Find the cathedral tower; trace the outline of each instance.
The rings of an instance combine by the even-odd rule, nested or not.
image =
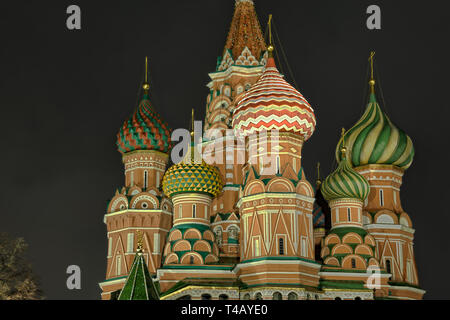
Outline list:
[[[331,221],[332,226],[330,231],[323,241],[321,256],[323,263],[321,271],[321,284],[326,296],[330,298],[341,296],[356,298],[373,299],[373,285],[378,284],[380,289],[386,286],[387,277],[379,271],[379,264],[375,256],[375,239],[364,229],[362,217],[363,204],[369,193],[370,187],[366,179],[352,168],[346,157],[346,149],[342,144],[341,149],[342,156],[337,169],[325,179],[321,186],[321,191],[324,197],[328,202],[330,207]],[[373,279],[373,271],[378,272],[377,284]],[[341,291],[335,288],[340,285]]]
[[[368,232],[376,239],[376,254],[382,267],[390,276],[389,296],[403,298],[421,298],[424,292],[419,286],[413,247],[414,231],[409,215],[403,210],[400,200],[400,189],[404,172],[411,166],[414,155],[414,149],[411,138],[400,129],[396,127],[379,105],[376,95],[373,64],[374,52],[370,56],[371,65],[370,94],[367,107],[362,117],[345,135],[339,143],[344,143],[346,150],[345,156],[357,172],[363,176],[370,183],[370,191],[363,208],[363,223]],[[339,161],[343,158],[342,154],[336,149],[336,156]]]
[[[244,137],[247,152],[246,163],[243,169],[244,177],[237,206],[241,216],[241,249],[239,269],[239,278],[250,285],[264,287],[266,294],[272,298],[273,293],[270,285],[274,279],[286,286],[317,286],[320,265],[314,261],[314,244],[312,211],[314,200],[314,192],[303,171],[301,162],[303,145],[313,134],[316,123],[314,112],[308,102],[296,89],[286,82],[279,72],[272,56],[273,47],[270,42],[268,61],[262,76],[249,90],[238,99],[233,116],[233,127],[236,136]],[[306,295],[302,290],[293,289],[299,297]]]
[[[224,261],[237,262],[239,255],[238,235],[239,231],[239,213],[235,206],[239,196],[239,189],[242,182],[242,167],[245,159],[239,158],[239,153],[243,152],[244,148],[236,138],[232,131],[224,132],[231,127],[232,117],[238,97],[242,96],[259,78],[262,73],[267,60],[267,50],[262,30],[256,13],[254,4],[252,0],[236,0],[234,12],[222,56],[218,57],[216,70],[209,74],[211,81],[208,85],[210,91],[207,97],[206,105],[205,134],[206,140],[203,145],[203,152],[206,157],[219,154],[221,160],[208,163],[218,168],[224,181],[223,193],[213,200],[211,207],[212,226],[220,249],[220,255]],[[211,130],[220,131],[220,136],[211,141]]]
[[[139,104],[131,116],[121,127],[117,136],[117,147],[122,156],[125,172],[125,186],[116,191],[115,196],[110,200],[104,220],[108,233],[108,247],[106,281],[101,284],[103,299],[110,299],[112,294],[122,288],[132,265],[136,250],[136,232],[141,231],[143,236],[142,257],[146,262],[150,273],[155,274],[161,263],[162,254],[167,234],[170,229],[172,220],[172,205],[170,200],[163,195],[161,188],[161,181],[167,165],[171,143],[171,131],[166,123],[162,121],[150,102],[149,93],[150,86],[147,80],[147,58],[146,63],[145,81],[142,87],[142,94]]]

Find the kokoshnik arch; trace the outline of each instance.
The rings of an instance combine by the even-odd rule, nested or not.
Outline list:
[[[316,126],[314,110],[302,94],[285,80],[278,70],[273,55],[274,48],[271,42],[266,45],[252,0],[237,0],[223,55],[218,59],[215,71],[211,73],[206,106],[205,129],[234,130],[236,134],[222,136],[223,145],[235,147],[213,150],[222,153],[226,163],[214,164],[190,161],[195,152],[194,148],[180,163],[168,167],[171,147],[171,129],[153,109],[149,96],[149,83],[145,79],[141,100],[135,111],[119,130],[117,144],[125,169],[125,186],[111,198],[104,221],[107,226],[108,245],[106,279],[101,283],[102,299],[340,299],[421,299],[425,292],[419,286],[413,247],[414,231],[410,216],[402,209],[400,194],[403,174],[413,162],[414,150],[411,139],[390,120],[377,102],[376,85],[373,75],[373,54],[369,98],[365,114],[349,131],[344,131],[336,149],[337,169],[322,182],[319,175],[314,188],[306,178],[302,165],[302,147],[313,134]],[[236,158],[241,149],[257,148],[259,156],[254,160],[249,155],[241,165]],[[277,172],[267,172],[264,158],[276,155]],[[258,139],[256,134],[278,131],[276,144],[268,133],[265,139]],[[202,146],[204,150],[217,141],[203,140]],[[238,132],[246,140],[244,145],[237,143]]]

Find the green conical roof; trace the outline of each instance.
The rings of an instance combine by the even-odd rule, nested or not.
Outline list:
[[[119,296],[118,300],[159,300],[159,295],[151,277],[146,264],[141,250],[138,250],[134,259],[131,270],[129,274],[125,284]]]

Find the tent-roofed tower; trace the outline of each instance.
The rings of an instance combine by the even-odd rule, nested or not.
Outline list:
[[[239,256],[239,244],[237,240],[237,231],[239,227],[238,213],[235,207],[239,194],[239,186],[243,180],[242,169],[243,161],[238,159],[239,148],[239,143],[233,134],[226,135],[224,129],[231,129],[232,116],[237,98],[247,92],[262,74],[267,61],[267,48],[264,37],[255,8],[254,2],[250,0],[235,0],[235,7],[222,55],[218,58],[215,71],[209,74],[211,80],[208,84],[209,92],[206,101],[206,116],[204,126],[205,133],[210,129],[218,129],[222,136],[215,139],[216,145],[215,150],[208,149],[210,141],[204,143],[204,155],[208,157],[213,154],[223,160],[213,163],[219,170],[224,181],[224,192],[213,200],[211,215],[213,222],[213,227],[219,239],[221,251],[220,255],[225,259],[236,260]],[[209,140],[208,135],[204,136]]]
[[[207,103],[205,125],[205,130],[212,128],[219,128],[223,129],[230,128],[231,120],[231,115],[234,109],[234,102],[236,98],[254,84],[262,72],[266,62],[267,57],[266,46],[260,24],[255,9],[254,4],[252,0],[236,0],[234,13],[223,53],[223,55],[218,58],[215,72],[209,74],[211,81],[208,85],[210,92],[207,98]]]

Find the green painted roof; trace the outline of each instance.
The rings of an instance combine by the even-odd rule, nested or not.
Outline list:
[[[148,94],[145,92],[138,106],[132,115],[123,125],[120,129],[117,135],[117,142],[116,142],[118,149],[122,154],[138,150],[156,150],[164,153],[168,153],[171,147],[171,130],[166,122],[163,121],[159,115],[153,108],[150,102]]]
[[[125,284],[119,296],[118,300],[159,300],[158,292],[154,284],[147,267],[143,256],[141,251],[138,251],[135,257],[129,274]]]
[[[368,181],[361,175],[355,171],[345,157],[340,162],[338,167],[334,172],[329,175],[321,185],[321,191],[324,198],[328,201],[347,198],[356,199],[363,201],[367,198],[370,188]]]
[[[353,166],[360,166],[370,164],[389,164],[394,165],[403,169],[407,169],[412,163],[414,155],[414,149],[412,141],[404,132],[396,127],[381,109],[377,101],[375,93],[371,93],[367,107],[365,112],[361,119],[345,134],[345,145],[347,148],[347,155]],[[342,138],[336,149],[336,157],[339,162],[342,157],[340,151]]]
[[[371,290],[364,286],[364,281],[343,280],[321,280],[320,283],[320,288],[323,289],[352,289]]]

